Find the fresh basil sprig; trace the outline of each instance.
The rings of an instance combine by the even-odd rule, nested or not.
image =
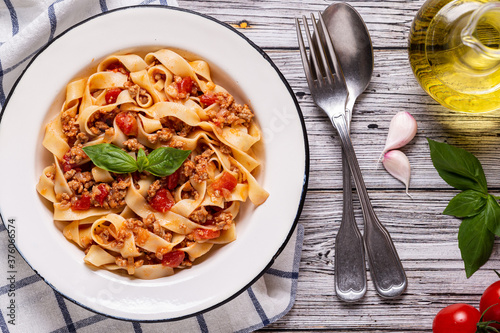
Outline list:
[[[441,177],[450,185],[462,191],[452,198],[443,213],[463,219],[458,231],[458,243],[464,263],[467,278],[473,275],[481,266],[487,262],[492,252],[495,235],[500,236],[500,207],[495,196],[488,193],[486,177],[480,162],[475,156],[465,150],[445,143],[441,143],[428,139],[432,162]]]
[[[140,172],[147,171],[156,176],[161,177],[169,176],[177,170],[191,153],[191,150],[181,150],[169,147],[161,147],[154,150],[147,156],[142,148],[137,152],[137,160],[115,145],[106,143],[99,144],[83,147],[84,151],[96,166],[108,171],[116,173],[128,173],[138,171]]]

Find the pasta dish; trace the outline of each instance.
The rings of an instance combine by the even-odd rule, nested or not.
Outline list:
[[[260,140],[260,131],[254,120],[254,114],[247,105],[238,104],[230,93],[212,81],[209,65],[203,60],[189,61],[172,50],[161,49],[141,57],[137,54],[111,55],[99,63],[96,72],[87,77],[70,82],[66,88],[66,98],[58,115],[46,125],[43,145],[53,156],[53,163],[44,169],[37,185],[37,191],[53,205],[53,220],[64,222],[63,236],[79,246],[85,253],[84,262],[92,266],[113,271],[124,271],[140,279],[152,279],[172,275],[175,269],[190,267],[196,259],[209,252],[215,244],[226,244],[236,239],[235,222],[241,203],[249,199],[255,206],[266,202],[268,194],[258,183],[252,174],[260,164],[251,148]]]

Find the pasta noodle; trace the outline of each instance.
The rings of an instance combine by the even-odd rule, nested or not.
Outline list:
[[[266,202],[268,194],[259,184],[252,173],[260,164],[254,155],[252,148],[260,139],[260,131],[253,119],[254,115],[248,106],[236,103],[232,95],[212,81],[209,66],[204,60],[189,61],[172,50],[161,49],[142,57],[136,54],[112,55],[100,62],[95,73],[69,83],[66,88],[66,99],[59,114],[47,124],[43,145],[53,156],[53,163],[44,169],[37,186],[38,193],[53,204],[54,220],[66,222],[63,235],[85,251],[84,262],[93,266],[113,271],[122,271],[141,279],[152,279],[172,275],[176,269],[190,267],[196,259],[210,251],[214,244],[225,244],[236,240],[235,222],[241,203],[249,199],[255,206]],[[162,176],[147,168],[133,171],[123,172],[102,166],[87,149],[113,145],[121,153],[138,165],[144,152],[148,162],[157,151],[167,147],[190,152],[175,171]],[[104,153],[99,158],[112,158]]]

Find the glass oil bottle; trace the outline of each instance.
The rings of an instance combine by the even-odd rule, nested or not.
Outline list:
[[[472,0],[428,0],[419,11],[413,22],[410,33],[408,49],[410,63],[415,76],[424,90],[437,101],[444,106],[456,111],[473,112],[482,112],[500,110],[500,1]]]

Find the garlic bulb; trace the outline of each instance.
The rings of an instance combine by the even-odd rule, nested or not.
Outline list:
[[[396,114],[392,119],[389,126],[389,129],[385,145],[380,157],[382,157],[388,151],[395,149],[401,148],[413,139],[416,134],[417,130],[417,125],[416,121],[413,116],[409,113],[405,111],[401,111]]]
[[[411,169],[409,160],[406,155],[402,152],[398,150],[391,150],[383,155],[382,163],[384,167],[391,175],[405,184],[406,188],[406,194],[411,197],[412,196],[408,193],[408,189],[410,178]]]

